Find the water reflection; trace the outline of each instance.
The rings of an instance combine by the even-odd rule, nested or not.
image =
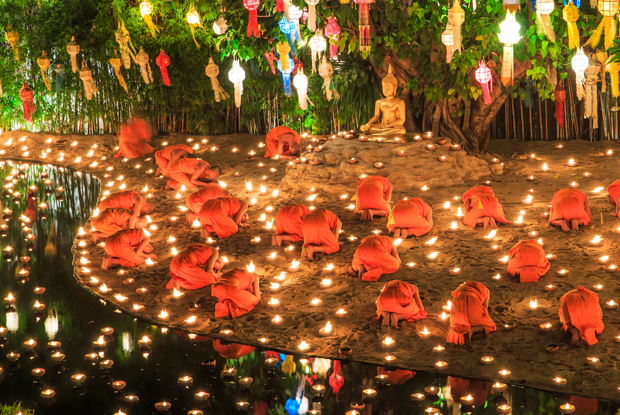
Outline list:
[[[73,277],[71,246],[78,226],[85,222],[96,202],[100,184],[90,176],[49,167],[1,162],[0,170],[3,195],[0,199],[0,293],[6,304],[0,316],[6,327],[0,329],[0,376],[0,402],[7,405],[21,400],[23,406],[44,414],[137,414],[168,410],[176,414],[233,414],[237,413],[274,414],[318,413],[331,414],[377,414],[470,413],[481,414],[511,413],[520,414],[559,413],[560,405],[568,403],[574,414],[614,414],[618,407],[613,403],[548,393],[525,388],[368,365],[347,360],[306,359],[174,331],[146,324],[122,313],[79,287]]]

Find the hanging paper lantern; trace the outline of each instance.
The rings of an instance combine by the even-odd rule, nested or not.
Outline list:
[[[78,71],[77,56],[80,50],[80,47],[75,40],[76,39],[72,36],[71,40],[67,46],[67,51],[71,58],[72,72],[74,73]]]
[[[613,44],[613,41],[615,37],[616,25],[615,15],[617,14],[620,7],[620,0],[599,0],[597,6],[599,12],[603,15],[603,19],[595,31],[591,36],[587,43],[593,48],[597,48],[604,31],[605,35],[605,50],[609,49]]]
[[[64,78],[65,65],[62,61],[58,60],[55,60],[53,64],[51,65],[52,69],[56,74],[55,87],[56,91],[60,91],[62,89]]]
[[[289,50],[294,54],[296,54],[295,42],[294,42],[296,34],[296,28],[295,23],[292,19],[290,21],[283,17],[279,22],[280,31],[284,34],[286,39],[289,46]]]
[[[245,8],[249,11],[249,17],[247,31],[247,37],[260,37],[261,33],[258,25],[257,16],[257,10],[260,4],[260,0],[243,0],[243,4]]]
[[[17,31],[13,29],[10,25],[9,28],[9,32],[8,30],[5,36],[7,41],[10,45],[14,52],[15,61],[19,61],[19,49],[18,45],[19,39],[19,35]]]
[[[113,66],[115,73],[116,76],[119,82],[119,83],[124,90],[128,92],[128,87],[124,78],[121,72],[121,67],[123,66],[122,59],[117,57],[114,57],[109,59],[109,63]]]
[[[339,0],[339,3],[342,4],[349,4],[350,2],[350,0]]]
[[[359,10],[359,42],[360,52],[369,52],[371,48],[370,36],[370,22],[369,7],[370,3],[374,3],[374,0],[354,0],[354,2],[358,4]]]
[[[229,95],[225,91],[219,82],[217,77],[220,73],[219,68],[215,63],[212,57],[209,57],[209,63],[205,69],[206,75],[210,78],[212,87],[214,93],[215,101],[219,103],[220,101],[228,99]]]
[[[22,101],[25,121],[32,123],[33,119],[32,118],[32,112],[34,111],[33,96],[33,91],[31,90],[26,82],[24,82],[22,88],[20,89],[19,96]]]
[[[243,91],[243,82],[245,78],[245,74],[244,70],[240,66],[239,61],[235,60],[233,63],[232,67],[228,74],[230,81],[234,84],[235,92],[235,104],[238,109],[241,105],[241,99]]]
[[[3,97],[3,92],[1,80],[0,78],[0,99],[4,98]]]
[[[293,80],[294,85],[297,90],[298,100],[300,108],[304,111],[308,109],[307,92],[308,84],[308,80],[307,76],[303,72],[303,68],[299,68],[296,75]]]
[[[265,58],[268,60],[270,67],[271,71],[275,76],[276,70],[275,64],[278,60],[273,53],[273,48],[269,51],[264,53]]]
[[[568,40],[568,44],[569,48],[573,49],[578,48],[580,44],[579,31],[577,27],[576,23],[579,17],[579,9],[574,5],[572,1],[569,1],[565,6],[563,10],[563,19],[567,22]]]
[[[506,86],[512,85],[514,77],[514,56],[513,45],[517,43],[521,37],[519,34],[520,26],[516,20],[514,13],[507,12],[505,20],[499,25],[500,31],[498,35],[499,40],[504,44],[503,52],[502,73],[502,83]]]
[[[153,6],[149,0],[145,0],[141,2],[139,7],[142,18],[147,25],[152,35],[155,39],[157,33],[159,30],[154,24],[151,17],[151,13],[153,12]]]
[[[576,53],[571,60],[571,65],[576,75],[576,92],[578,99],[582,99],[584,94],[585,76],[585,72],[588,68],[590,63],[588,56],[584,53],[583,48],[579,47]]]
[[[203,28],[200,16],[192,3],[189,8],[188,12],[186,16],[186,19],[190,27],[193,39],[197,47],[197,48],[201,48],[197,41],[195,37],[195,27],[198,26]]]
[[[562,128],[564,127],[564,102],[566,98],[566,91],[559,82],[554,92],[555,106],[555,110],[554,117],[559,127]]]
[[[491,93],[493,87],[492,80],[492,72],[482,59],[479,63],[479,67],[474,71],[475,80],[481,85],[483,93],[483,100],[486,105],[490,105],[492,102],[490,93]]]
[[[277,68],[282,74],[284,90],[286,96],[289,97],[291,94],[291,74],[295,66],[294,60],[286,55],[285,57],[280,59],[277,64]],[[282,64],[286,61],[286,65]]]
[[[214,22],[213,26],[213,30],[215,34],[219,36],[223,34],[227,31],[228,27],[227,21],[224,16],[224,13],[226,9],[222,7],[221,9],[220,7],[220,13],[218,19]]]
[[[286,19],[289,20],[289,16],[290,0],[277,0],[276,5],[276,12],[283,12]]]
[[[555,0],[536,0],[536,8],[537,30],[538,34],[543,33],[550,41],[555,42],[556,36],[550,21],[550,15],[553,11],[555,7]]]
[[[130,69],[132,59],[135,61],[136,50],[131,41],[130,35],[124,24],[121,20],[118,24],[118,28],[115,34],[115,38],[119,46],[122,62],[125,69]]]
[[[330,50],[330,59],[338,59],[338,47],[337,42],[338,42],[341,30],[340,27],[333,16],[328,17],[328,22],[325,28],[325,35],[328,37],[330,45],[329,44]]]
[[[592,119],[592,128],[597,130],[598,126],[598,87],[597,87],[601,66],[596,63],[595,59],[591,59],[590,65],[586,71],[586,85],[585,90],[584,113],[584,117]]]
[[[159,54],[156,59],[156,65],[160,68],[160,72],[162,77],[162,81],[163,85],[167,86],[171,85],[167,68],[171,62],[170,57],[165,53],[163,49],[161,49]]]
[[[521,0],[503,0],[503,8],[508,11],[514,13],[519,10],[520,10],[520,4]]]
[[[289,55],[290,49],[288,44],[284,42],[278,42],[278,44],[276,44],[276,49],[279,55],[280,59],[279,65],[281,65],[284,70],[287,71],[289,70]]]
[[[319,67],[319,75],[323,78],[326,97],[328,101],[332,101],[333,93],[331,83],[331,79],[333,75],[334,70],[333,69],[333,65],[327,60],[327,56],[323,55],[322,61]]]
[[[316,66],[317,58],[319,58],[321,53],[325,51],[327,47],[327,43],[325,38],[319,29],[314,36],[310,40],[309,44],[310,44],[312,59],[312,73],[316,73]]]
[[[136,61],[140,68],[141,74],[144,81],[147,85],[153,82],[153,77],[151,69],[149,62],[150,58],[142,47],[136,56]]]
[[[308,21],[307,25],[308,29],[314,32],[317,28],[316,21],[316,7],[318,4],[320,0],[305,0],[308,5]]]
[[[93,79],[91,70],[89,69],[85,60],[82,62],[82,66],[79,72],[79,76],[83,83],[85,94],[87,100],[91,100],[98,91]]]
[[[303,10],[296,6],[291,4],[289,8],[289,12],[288,13],[289,15],[288,20],[294,22],[295,25],[296,41],[301,41],[300,26],[300,18],[301,18],[303,14]]]
[[[563,0],[565,6],[572,3],[574,5],[578,8],[579,8],[581,4],[581,0]],[[596,5],[593,7],[592,8],[596,7]]]
[[[612,97],[616,98],[620,97],[620,62],[616,61],[611,61],[615,58],[612,56],[607,59],[607,72],[610,72],[612,91]],[[599,3],[603,0],[599,0]]]
[[[449,9],[448,14],[448,21],[452,26],[454,42],[454,51],[462,51],[462,44],[461,27],[464,22],[465,18],[465,13],[460,4],[460,0],[454,0],[453,7]]]
[[[452,26],[448,21],[445,31],[444,31],[441,36],[442,43],[446,46],[446,62],[449,63],[452,61],[454,52],[454,36]]]
[[[598,4],[598,0],[590,0],[590,5],[592,9],[596,8]]]
[[[40,69],[41,74],[43,78],[44,82],[45,85],[48,90],[51,90],[51,82],[49,76],[47,72],[50,67],[50,61],[45,51],[43,51],[41,57],[38,58],[37,63]]]

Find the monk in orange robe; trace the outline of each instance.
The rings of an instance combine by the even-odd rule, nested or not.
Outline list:
[[[416,374],[416,372],[409,370],[404,369],[390,368],[390,370],[386,370],[383,366],[377,366],[377,375],[387,375],[388,378],[391,384],[396,385],[402,384],[413,378]]]
[[[390,274],[398,271],[401,262],[396,249],[390,237],[381,235],[372,235],[363,239],[357,249],[352,260],[352,268],[354,272],[357,272],[359,277],[365,281],[377,281],[382,274]]]
[[[472,335],[478,332],[490,333],[496,330],[496,325],[489,316],[488,311],[488,305],[490,294],[489,290],[480,282],[471,281],[461,284],[456,290],[452,292],[453,299],[450,317],[450,326],[447,338],[447,343],[452,343],[463,346],[466,334],[471,339]]]
[[[356,212],[361,213],[361,221],[372,221],[374,216],[389,216],[391,209],[390,202],[393,188],[391,183],[387,178],[380,176],[369,176],[358,181],[358,186],[357,193],[354,200],[356,201]]]
[[[229,237],[238,231],[239,226],[243,227],[247,226],[247,203],[241,201],[235,197],[222,197],[206,201],[201,208],[198,214],[198,219],[202,226],[201,237],[208,238],[211,233],[215,233],[221,239]]]
[[[187,213],[187,218],[188,222],[193,222],[196,218],[203,204],[209,200],[221,197],[230,197],[229,191],[222,187],[217,183],[208,183],[199,190],[189,195],[186,201],[187,207],[192,211]]]
[[[414,198],[409,200],[402,200],[398,201],[389,215],[387,227],[390,233],[397,238],[406,238],[412,235],[418,237],[428,233],[433,228],[432,211],[430,206],[420,198]]]
[[[569,398],[569,403],[575,407],[574,415],[592,415],[598,413],[598,399],[581,397],[572,395]]]
[[[615,216],[620,216],[620,180],[616,180],[607,188],[608,192],[608,200],[610,204],[616,207],[616,211],[610,215]]]
[[[247,313],[251,311],[259,302],[261,298],[258,275],[241,268],[236,268],[222,275],[212,286],[212,296],[217,297],[219,301],[215,306],[215,317],[219,318],[228,316],[235,318]]]
[[[546,257],[542,246],[535,240],[524,240],[519,242],[508,251],[510,257],[507,270],[511,275],[519,275],[521,282],[535,282],[550,269],[550,265]]]
[[[170,178],[167,183],[166,189],[173,189],[178,190],[185,186],[185,189],[192,189],[203,186],[216,180],[221,174],[221,168],[218,166],[211,167],[209,163],[203,160],[192,158],[184,158],[177,161],[173,164],[169,165],[169,174]]]
[[[568,292],[562,296],[560,300],[559,317],[565,331],[571,334],[571,344],[575,345],[579,345],[583,344],[592,345],[598,342],[596,335],[602,333],[604,328],[602,311],[599,304],[599,298],[596,293],[578,285],[577,288]]]
[[[158,168],[154,176],[162,175],[165,177],[169,177],[169,167],[179,160],[189,156],[193,151],[191,147],[183,144],[177,144],[165,147],[162,149],[155,152],[155,160]]]
[[[577,189],[571,189],[567,188],[556,192],[552,200],[549,217],[549,223],[554,226],[560,226],[563,231],[577,230],[580,225],[588,225],[591,221],[591,213],[586,195]]]
[[[38,213],[37,211],[38,209],[38,198],[35,192],[29,189],[26,199],[26,209],[23,214],[29,221],[28,223],[32,224],[36,221]]]
[[[417,287],[407,282],[397,280],[393,280],[386,283],[382,289],[380,294],[376,302],[378,318],[382,320],[382,325],[397,328],[399,320],[406,320],[410,322],[426,318],[427,314],[421,301]]]
[[[166,289],[171,289],[181,287],[190,290],[202,288],[215,282],[223,265],[219,255],[219,251],[202,244],[191,244],[174,256],[170,263],[170,270],[171,280],[166,284]]]
[[[487,186],[480,185],[472,188],[465,192],[463,197],[465,212],[463,219],[463,224],[474,228],[479,225],[485,228],[490,227],[497,227],[496,221],[505,224],[510,222],[506,220],[502,207],[491,188]]]
[[[213,347],[216,352],[221,356],[226,359],[238,359],[255,351],[255,347],[240,344],[236,343],[231,343],[226,341],[215,339],[213,342]]]
[[[280,126],[272,129],[266,134],[266,149],[265,158],[270,158],[274,157],[281,158],[297,158],[300,154],[300,136],[293,130],[284,126]]]
[[[107,208],[96,217],[91,220],[91,225],[94,230],[92,233],[93,242],[97,244],[99,240],[104,239],[124,229],[140,229],[146,227],[147,223],[146,220],[141,219],[130,210],[125,208]]]
[[[104,248],[107,255],[102,262],[102,269],[108,270],[111,266],[119,265],[122,267],[134,267],[143,264],[147,258],[156,259],[156,255],[152,254],[153,247],[150,243],[150,238],[145,235],[142,230],[131,229],[122,230],[107,238]]]
[[[448,379],[448,383],[451,388],[451,394],[454,402],[460,402],[460,398],[470,395],[474,398],[473,402],[470,404],[473,406],[481,406],[485,404],[490,387],[489,382],[449,376]]]
[[[280,209],[276,217],[276,235],[273,235],[272,240],[272,246],[276,245],[281,246],[283,242],[298,242],[303,240],[302,225],[304,219],[310,212],[309,208],[301,204],[291,204]]]
[[[315,259],[315,253],[330,254],[339,251],[339,246],[338,237],[342,224],[335,214],[326,209],[318,209],[306,215],[302,223],[302,234],[304,239],[304,243],[301,254],[302,258],[305,254],[311,260]]]
[[[154,151],[153,147],[148,144],[152,136],[151,130],[146,122],[140,119],[135,119],[133,122],[122,126],[119,131],[119,152],[113,157],[117,158],[121,157],[131,159],[144,157]]]
[[[128,190],[111,194],[101,201],[98,206],[97,209],[101,212],[108,208],[125,208],[131,210],[135,215],[140,216],[146,215],[152,213],[155,206],[142,197],[138,192],[132,190]]]

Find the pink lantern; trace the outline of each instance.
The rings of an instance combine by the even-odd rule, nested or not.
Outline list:
[[[329,44],[330,56],[331,59],[338,59],[338,47],[337,43],[339,38],[340,32],[340,27],[333,16],[328,18],[328,22],[325,28],[325,35],[328,37],[330,45]]]
[[[475,79],[482,87],[484,103],[489,106],[492,102],[490,94],[492,90],[492,71],[488,67],[485,62],[481,60],[478,68],[474,71]]]
[[[260,37],[260,32],[257,19],[257,10],[260,5],[260,0],[243,0],[244,7],[249,11],[249,18],[247,32],[247,36],[250,37],[254,36],[256,37]]]
[[[373,0],[353,0],[358,4],[359,8],[359,46],[361,52],[370,51],[371,47],[370,38],[370,28],[369,5],[375,1]]]

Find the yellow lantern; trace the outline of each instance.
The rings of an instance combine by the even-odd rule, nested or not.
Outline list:
[[[77,60],[77,55],[80,51],[80,47],[78,43],[76,42],[74,37],[72,36],[71,40],[67,46],[66,50],[70,55],[71,59],[70,57],[72,68],[72,72],[77,72],[79,68],[78,69]]]
[[[217,77],[219,74],[219,67],[215,63],[212,57],[209,57],[209,63],[205,69],[206,75],[210,78],[215,99],[215,101],[219,103],[220,101],[228,99],[229,97],[219,82]]]
[[[514,13],[507,11],[505,20],[499,25],[500,31],[498,35],[499,40],[504,44],[503,52],[502,75],[501,74],[502,83],[506,86],[512,85],[514,77],[514,54],[513,45],[517,43],[521,37],[519,34],[520,26],[516,20]]]
[[[188,12],[186,16],[186,19],[190,27],[193,39],[197,47],[200,48],[200,46],[197,41],[195,37],[194,31],[196,26],[203,28],[200,16],[192,3],[189,8]]]
[[[605,32],[605,50],[609,49],[613,44],[613,41],[615,37],[616,25],[615,15],[617,14],[620,7],[620,0],[599,0],[597,6],[599,12],[603,15],[603,19],[595,31],[587,42],[591,47],[596,49],[604,32]]]
[[[124,78],[121,72],[121,68],[123,65],[122,59],[118,57],[114,57],[109,59],[109,63],[113,66],[115,73],[116,76],[122,88],[126,91],[128,91],[128,87]]]
[[[568,44],[569,48],[573,49],[578,48],[580,44],[579,33],[576,23],[579,17],[579,9],[575,6],[571,0],[569,0],[568,4],[564,7],[563,12],[563,19],[567,22],[568,40]]]
[[[139,9],[142,18],[147,25],[153,37],[156,38],[156,33],[160,31],[154,24],[151,17],[151,13],[153,12],[153,6],[149,0],[145,0],[140,3]]]
[[[19,35],[17,31],[15,30],[10,26],[9,27],[10,30],[6,33],[6,39],[9,43],[14,52],[15,60],[19,62],[19,48],[18,50]]]
[[[47,56],[47,52],[43,51],[41,57],[38,58],[37,63],[40,69],[44,82],[45,85],[48,90],[51,90],[50,80],[49,76],[47,72],[51,65],[50,60]]]

